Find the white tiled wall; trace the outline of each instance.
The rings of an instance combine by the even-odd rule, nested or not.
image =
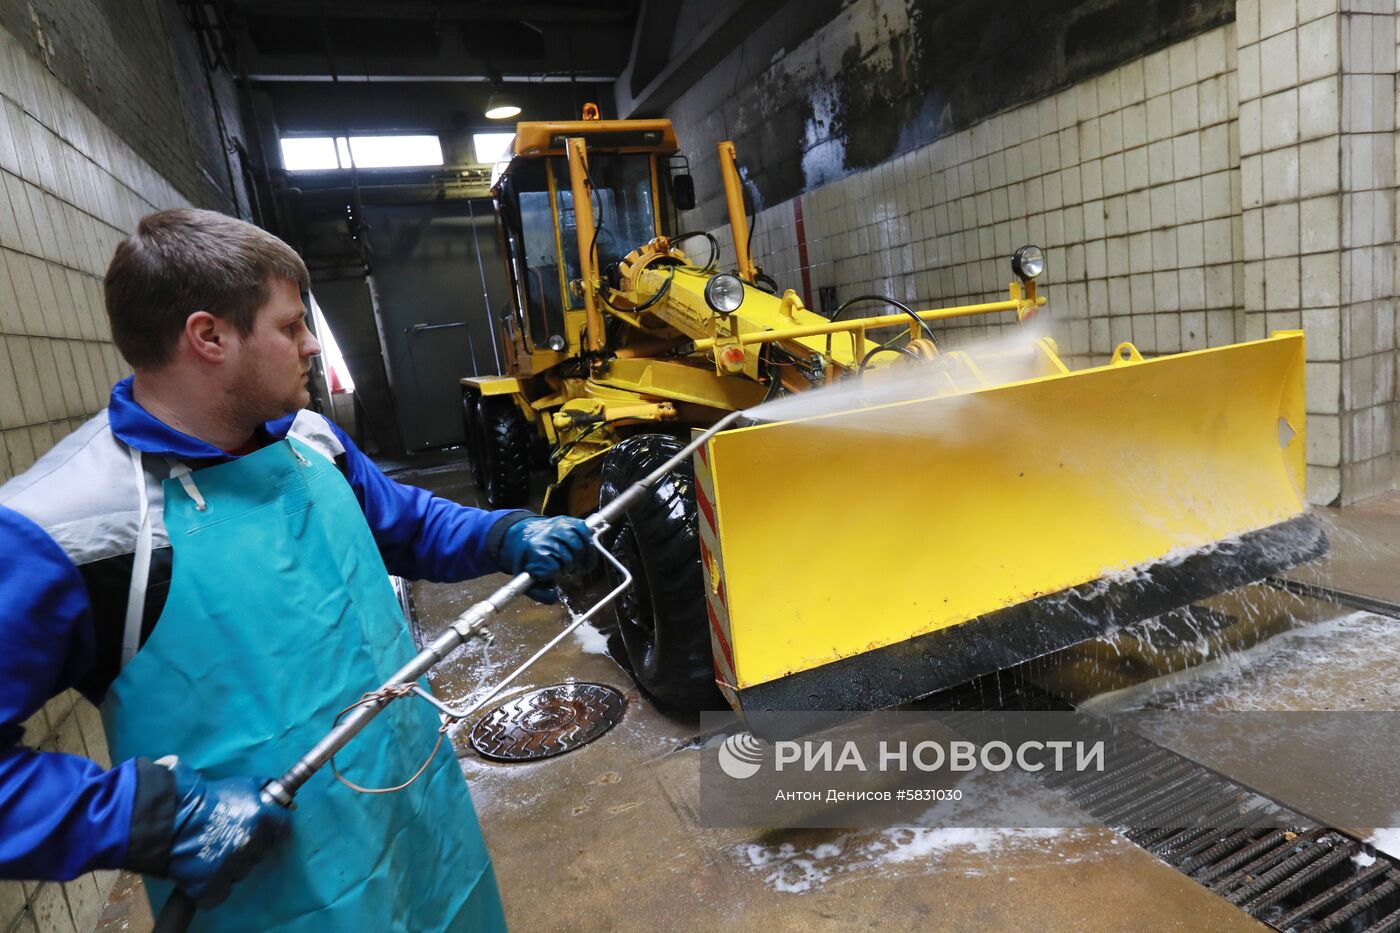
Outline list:
[[[1342,347],[1341,398],[1342,489],[1348,501],[1389,488],[1392,480],[1392,427],[1395,398],[1395,283],[1394,279],[1396,162],[1394,152],[1396,96],[1395,0],[1347,0],[1340,22],[1341,75],[1340,122],[1340,323]]]
[[[1391,429],[1390,448],[1392,461],[1400,456],[1400,367],[1395,367],[1395,381],[1391,387],[1393,402],[1391,406],[1390,425]],[[1393,168],[1396,172],[1396,181],[1400,184],[1400,131],[1392,137],[1390,150]],[[1400,353],[1400,339],[1397,335],[1397,325],[1400,321],[1400,305],[1396,309],[1396,318],[1390,322],[1388,337],[1395,343],[1397,352]],[[1396,0],[1395,35],[1397,48],[1393,52],[1400,67],[1400,0]],[[1396,127],[1400,130],[1400,75],[1396,77],[1395,109],[1392,115]],[[1396,198],[1395,208],[1391,215],[1394,230],[1400,231],[1400,198]],[[1396,244],[1395,253],[1396,265],[1392,267],[1393,282],[1400,279],[1400,244]],[[1373,435],[1373,442],[1380,443],[1384,440],[1382,435]],[[1383,322],[1379,328],[1382,338],[1387,336]]]
[[[1280,327],[1304,327],[1308,335],[1309,486],[1316,501],[1355,500],[1388,488],[1391,481],[1391,428],[1394,393],[1394,171],[1395,2],[1242,0],[1237,7],[1244,232],[1246,336],[1255,337]]]
[[[54,443],[106,403],[109,386],[127,370],[111,342],[101,297],[101,278],[115,246],[141,216],[159,208],[187,204],[177,192],[69,92],[49,71],[8,33],[0,29],[0,481],[22,471]]]
[[[1236,21],[1092,79],[760,212],[753,248],[764,270],[817,306],[821,288],[835,287],[838,300],[873,291],[929,308],[1004,298],[1011,251],[1027,241],[1047,247],[1048,267],[1041,289],[1050,302],[1045,318],[1071,366],[1103,361],[1117,343],[1129,339],[1147,354],[1169,353],[1261,337],[1271,330],[1302,327],[1308,333],[1309,495],[1314,502],[1353,501],[1390,487],[1397,403],[1395,358],[1396,12],[1400,0],[1239,0]],[[944,328],[949,342],[1014,325],[1007,316]],[[802,264],[795,220],[801,212],[807,261]],[[717,232],[731,257],[727,228]]]
[[[114,247],[141,216],[158,208],[187,204],[173,188],[86,108],[7,32],[0,28],[0,481],[22,471],[79,423],[105,405],[111,384],[127,371],[111,342],[101,297],[101,279]],[[92,930],[116,873],[87,875],[65,884],[0,882],[0,930],[45,931]],[[106,760],[108,754],[96,710],[70,692],[56,698],[26,724],[25,745]]]

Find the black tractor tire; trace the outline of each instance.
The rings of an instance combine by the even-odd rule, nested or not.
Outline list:
[[[484,494],[488,507],[494,509],[521,508],[528,504],[531,466],[531,428],[509,397],[482,398],[479,409],[483,433]]]
[[[547,439],[538,432],[533,432],[531,439],[531,464],[533,469],[547,469],[552,467],[551,456],[553,451]]]
[[[626,514],[608,543],[610,550],[633,575],[634,585],[614,602],[618,629],[635,681],[663,708],[678,711],[725,708],[725,703],[716,686],[700,552],[693,465],[688,461],[656,483]],[[600,506],[608,502],[677,453],[684,442],[670,435],[650,434],[627,438],[609,450],[601,466]],[[615,569],[607,565],[613,586],[621,581]]]
[[[473,483],[478,490],[485,490],[484,438],[485,434],[481,418],[482,397],[476,391],[464,391],[462,395],[464,439],[464,444],[470,466]]]

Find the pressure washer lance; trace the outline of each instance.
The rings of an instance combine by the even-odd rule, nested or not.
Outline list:
[[[597,613],[631,585],[631,573],[603,546],[600,536],[625,515],[627,509],[663,477],[671,472],[714,436],[729,427],[745,413],[731,412],[648,475],[642,478],[585,520],[593,535],[593,546],[622,573],[622,582],[581,616],[574,617],[569,627],[499,683],[486,696],[464,710],[457,710],[442,703],[422,689],[416,682],[467,640],[477,635],[494,615],[535,583],[531,575],[522,572],[484,600],[465,610],[446,630],[373,693],[374,701],[357,704],[338,724],[282,776],[267,783],[262,790],[264,801],[292,808],[297,791],[359,733],[394,699],[413,693],[428,700],[451,719],[460,719],[476,711],[575,629]],[[154,927],[154,933],[181,933],[188,928],[196,909],[195,901],[176,889],[164,905]]]

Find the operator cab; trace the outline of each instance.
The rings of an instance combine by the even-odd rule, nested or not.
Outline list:
[[[595,269],[606,269],[640,245],[677,230],[677,210],[693,207],[693,192],[670,120],[610,121],[587,119],[578,121],[518,123],[509,161],[492,191],[501,230],[512,299],[508,326],[519,331],[534,359],[518,361],[527,372],[551,366],[555,357],[580,352],[580,332],[584,325],[584,299],[576,283],[580,277],[578,234],[565,140],[582,137],[587,147],[587,175],[593,194]]]

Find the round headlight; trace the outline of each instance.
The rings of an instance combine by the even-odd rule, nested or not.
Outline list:
[[[712,277],[705,287],[704,295],[708,305],[717,313],[731,314],[738,310],[744,299],[744,283],[738,276],[731,273],[726,273]]]
[[[566,339],[561,335],[556,334],[549,337],[547,342],[548,348],[556,352],[565,350],[566,344]]]
[[[1045,260],[1043,251],[1040,247],[1033,245],[1025,245],[1016,250],[1012,258],[1012,268],[1015,275],[1024,281],[1032,280],[1042,274],[1045,268]]]

